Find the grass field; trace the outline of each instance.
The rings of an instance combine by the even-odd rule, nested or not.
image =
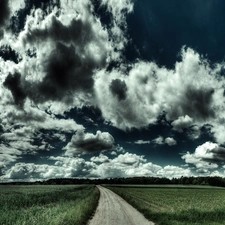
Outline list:
[[[148,187],[144,188],[139,186],[139,187],[132,186],[132,187],[126,186],[128,187],[122,186],[118,187],[112,186],[107,187],[112,190],[118,194],[126,200],[132,205],[145,215],[145,217],[157,224],[164,225],[225,225],[225,189],[218,188],[202,187],[204,188],[196,187],[198,188],[190,187],[180,187],[176,186],[172,187],[166,186],[168,187]]]
[[[97,206],[99,195],[97,188],[93,185],[46,185],[40,186],[36,185],[20,186],[10,186],[0,185],[0,224],[3,225],[77,225],[86,224],[87,221],[93,213]]]

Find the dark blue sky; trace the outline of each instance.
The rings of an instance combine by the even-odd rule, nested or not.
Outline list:
[[[182,0],[129,0],[125,1],[109,0],[86,0],[82,1],[50,0],[33,1],[17,0],[12,4],[10,0],[5,0],[0,3],[0,82],[0,177],[3,181],[47,179],[57,177],[107,177],[152,176],[166,177],[224,175],[225,147],[225,117],[224,80],[225,3],[221,0]]]
[[[174,67],[175,62],[180,59],[179,56],[179,52],[182,46],[190,47],[212,62],[220,62],[224,60],[224,51],[223,47],[225,36],[224,17],[225,4],[223,0],[213,1],[203,1],[205,0],[195,1],[186,0],[182,1],[174,0],[169,1],[161,0],[142,0],[140,1],[135,1],[134,9],[134,13],[128,16],[128,25],[129,33],[132,38],[132,44],[136,45],[140,53],[139,57],[145,60],[155,61],[159,64],[168,67]]]

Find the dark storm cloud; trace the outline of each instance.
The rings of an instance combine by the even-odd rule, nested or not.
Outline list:
[[[5,83],[4,81],[3,85],[10,90],[12,94],[16,105],[21,106],[23,106],[26,96],[26,95],[21,84],[21,75],[18,73],[14,73],[16,74],[9,74],[5,80]]]
[[[109,134],[110,133],[97,131],[96,135],[94,135],[90,133],[84,133],[84,130],[78,130],[71,140],[64,149],[65,150],[67,155],[72,155],[85,154],[92,153],[105,150],[109,150],[113,148],[114,144],[114,138]]]
[[[23,85],[21,79],[21,74],[17,73],[8,75],[3,85],[8,88],[11,92],[15,101],[16,105],[22,106],[27,96],[28,97],[35,102],[44,102],[50,100],[62,100],[66,98],[67,102],[71,101],[73,97],[70,93],[82,91],[88,93],[92,92],[92,88],[94,84],[94,81],[92,77],[93,73],[93,70],[95,66],[91,60],[82,61],[80,56],[75,50],[74,46],[71,44],[69,47],[59,42],[56,45],[55,49],[53,49],[49,56],[44,63],[44,70],[45,76],[41,82],[35,82],[23,80]]]
[[[37,42],[42,42],[47,39],[51,39],[55,41],[60,41],[66,43],[68,43],[73,42],[77,44],[77,49],[78,47],[81,51],[85,50],[81,47],[88,42],[92,41],[93,36],[91,35],[93,32],[91,24],[87,22],[85,22],[80,19],[72,19],[72,20],[68,26],[63,25],[59,19],[58,19],[54,16],[52,16],[48,27],[44,29],[38,28],[34,28],[28,33],[26,35],[25,43],[27,43],[31,44]]]
[[[8,0],[1,0],[0,3],[0,29],[4,26],[6,21],[8,18],[10,14],[10,8],[9,10]]]
[[[1,167],[0,165],[0,176],[3,176],[4,174],[4,167]]]
[[[225,148],[223,147],[217,146],[213,149],[209,151],[214,155],[212,155],[212,159],[207,159],[207,158],[205,159],[206,161],[208,160],[214,162],[220,162],[218,161],[222,162],[225,161]],[[203,161],[204,159],[204,158],[203,156]]]
[[[113,79],[110,85],[110,89],[113,94],[116,95],[119,101],[124,100],[125,100],[126,96],[127,88],[125,81],[123,81],[119,79],[115,79],[114,81]]]
[[[56,47],[51,53],[46,64],[46,75],[43,80],[38,86],[38,91],[41,95],[44,100],[58,100],[63,98],[65,94],[67,94],[71,91],[85,91],[90,92],[94,83],[92,77],[92,72],[93,66],[87,62],[84,65],[79,56],[75,51],[74,47],[72,45],[68,47],[60,43],[57,43]]]
[[[14,50],[8,45],[3,46],[5,45],[1,46],[0,47],[0,57],[2,57],[6,62],[7,60],[15,62],[17,65],[20,59],[19,58],[19,57],[18,53]]]
[[[186,88],[185,93],[183,97],[179,103],[179,107],[175,108],[172,111],[169,115],[169,117],[173,119],[178,117],[180,114],[187,115],[199,121],[205,121],[211,118],[215,118],[215,113],[212,108],[213,98],[212,99],[214,92],[213,88],[201,88],[197,89],[190,86]]]
[[[39,60],[36,64],[33,65],[34,61],[24,69],[23,76],[26,77],[30,72],[31,67],[38,70],[37,73],[42,72],[42,77],[38,81],[36,80],[27,82],[26,87],[27,96],[37,103],[44,102],[50,100],[54,100],[58,101],[63,100],[68,103],[74,98],[73,93],[82,92],[86,94],[91,93],[94,84],[93,75],[96,69],[105,67],[109,51],[107,42],[108,40],[107,32],[103,30],[101,26],[94,17],[86,18],[77,18],[71,19],[66,26],[59,19],[54,16],[44,19],[41,11],[36,11],[36,17],[30,20],[29,22],[40,21],[35,25],[24,31],[21,39],[25,48],[31,49],[35,46]],[[42,26],[37,25],[45,19],[45,24]],[[43,53],[43,48],[46,48],[47,52]],[[46,42],[49,46],[44,46]]]
[[[195,115],[194,117],[201,120],[205,120],[209,118],[211,118],[215,116],[215,112],[211,109],[212,98],[214,91],[213,89],[201,89],[199,90],[193,89],[190,87],[188,88],[187,89],[187,99],[189,99],[188,105],[187,103],[185,107],[188,113],[190,110],[192,113],[190,115],[193,113]]]
[[[68,25],[64,25],[61,21],[54,16],[52,16],[50,20],[46,23],[49,24],[43,29],[39,27],[38,28],[34,27],[28,30],[25,34],[23,38],[24,45],[31,44],[42,43],[42,45],[44,41],[50,40],[57,45],[61,43],[68,46],[69,45],[74,47],[74,50],[83,62],[87,67],[91,68],[104,66],[106,63],[106,59],[107,57],[104,44],[106,44],[102,42],[106,41],[103,36],[98,36],[94,27],[99,26],[98,28],[101,29],[103,28],[97,23],[94,18],[93,21],[86,19],[85,20],[79,19],[72,19]],[[99,59],[95,59],[93,55],[87,53],[87,49],[90,44],[95,45],[101,49],[101,56]],[[99,32],[103,32],[100,29]]]

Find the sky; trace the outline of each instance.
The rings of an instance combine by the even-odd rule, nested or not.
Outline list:
[[[185,176],[225,176],[225,66],[224,57],[225,25],[225,2],[221,0],[169,0],[25,0],[0,0],[0,182],[15,181],[31,181],[55,178],[105,178],[143,176],[166,177],[170,178]]]

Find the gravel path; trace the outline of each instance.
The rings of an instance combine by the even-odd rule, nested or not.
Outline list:
[[[93,218],[89,221],[88,225],[154,225],[154,223],[149,221],[139,212],[119,196],[110,190],[101,186],[96,186],[99,188],[100,192],[100,197],[98,206],[95,214]]]

